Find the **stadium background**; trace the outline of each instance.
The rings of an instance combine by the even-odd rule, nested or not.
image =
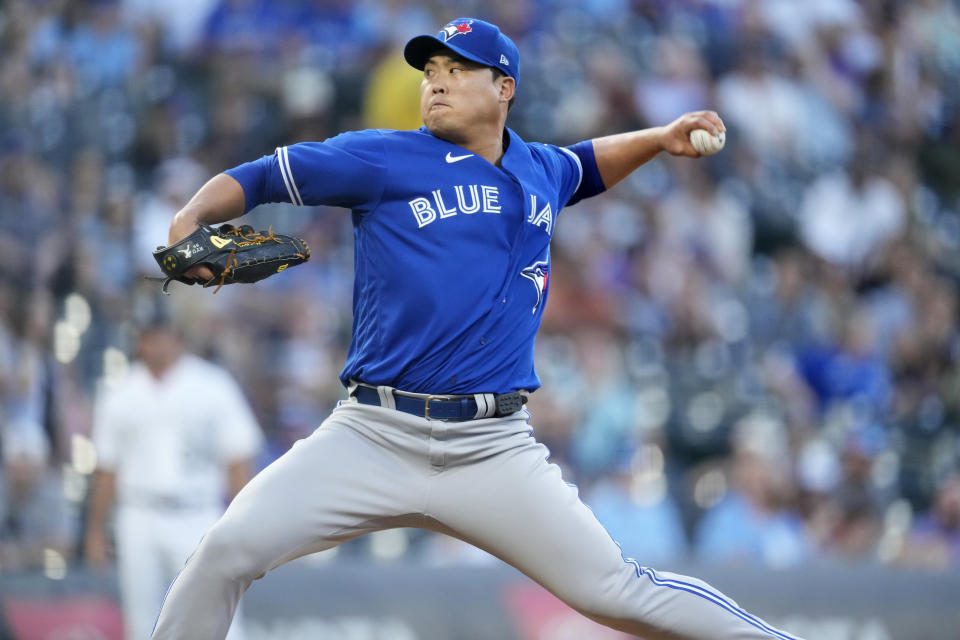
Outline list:
[[[254,0],[9,0],[0,7],[0,383],[4,486],[18,473],[36,488],[34,504],[50,515],[44,531],[23,542],[6,503],[0,542],[0,581],[9,586],[78,580],[87,483],[96,459],[89,438],[93,397],[128,367],[137,323],[164,309],[177,319],[194,350],[227,366],[248,392],[269,443],[258,463],[262,468],[317,425],[343,393],[336,379],[349,340],[352,261],[350,219],[340,210],[263,207],[249,216],[256,224],[303,234],[314,251],[310,265],[254,286],[205,291],[174,285],[170,298],[159,298],[151,250],[164,241],[169,218],[208,176],[297,140],[321,140],[349,128],[417,126],[417,75],[399,56],[405,39],[465,14],[497,22],[520,45],[523,82],[508,124],[524,137],[560,144],[669,121],[684,111],[713,107],[729,127],[727,149],[707,160],[657,159],[610,193],[563,211],[554,243],[552,289],[536,358],[544,386],[531,400],[537,434],[627,552],[648,564],[775,572],[819,566],[952,576],[960,566],[960,342],[957,329],[960,228],[960,8],[949,0],[580,0],[461,2]],[[436,536],[404,530],[351,542],[325,562],[424,567],[485,566],[488,558]]]

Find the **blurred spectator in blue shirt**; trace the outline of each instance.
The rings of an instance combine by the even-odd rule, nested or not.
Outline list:
[[[873,321],[866,310],[856,310],[846,317],[840,340],[835,343],[811,346],[800,350],[797,356],[800,373],[818,397],[822,409],[828,410],[834,403],[848,401],[860,402],[875,415],[879,415],[889,408],[893,392],[891,372],[888,363],[882,359],[876,351]]]
[[[287,41],[278,37],[281,27],[281,18],[288,13],[290,3],[270,3],[263,0],[222,0],[208,16],[203,32],[203,43],[205,47],[222,54],[231,55],[245,55],[265,56],[276,53],[276,48]]]
[[[696,533],[696,553],[699,560],[712,563],[780,567],[795,566],[808,559],[812,550],[800,517],[788,504],[793,492],[789,473],[784,424],[765,415],[747,415],[737,423],[732,436],[733,451],[730,472],[731,488],[724,498],[705,513]]]
[[[76,72],[81,82],[88,90],[106,87],[122,87],[131,78],[141,62],[142,44],[136,33],[121,21],[119,0],[99,0],[89,4],[88,12],[73,30],[68,39],[69,56],[76,68]]]
[[[652,444],[636,447],[624,444],[610,474],[597,482],[585,496],[585,500],[612,537],[621,547],[624,557],[635,559],[643,565],[664,565],[684,558],[687,552],[687,541],[679,508],[668,490],[668,483],[664,468],[664,455],[659,446]]]

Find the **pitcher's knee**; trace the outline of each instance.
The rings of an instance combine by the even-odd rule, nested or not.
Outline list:
[[[570,605],[577,611],[583,615],[594,620],[603,622],[609,626],[609,621],[629,618],[624,607],[614,600],[593,599],[578,606]]]
[[[201,542],[190,561],[201,563],[206,571],[232,579],[250,581],[262,575],[266,570],[258,552],[258,545],[253,531],[248,527],[239,526],[222,519],[211,528]]]
[[[604,588],[600,585],[594,584],[592,588],[588,588],[584,585],[580,585],[563,593],[557,594],[567,605],[584,615],[591,618],[604,618],[617,617],[623,613],[624,606],[619,602],[621,595]]]

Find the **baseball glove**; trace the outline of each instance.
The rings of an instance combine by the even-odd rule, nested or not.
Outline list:
[[[200,283],[205,287],[216,286],[215,294],[224,284],[256,282],[310,259],[310,251],[306,242],[299,238],[277,234],[269,229],[265,232],[257,231],[247,224],[238,227],[228,224],[213,227],[201,224],[193,233],[171,245],[158,248],[152,253],[165,275],[162,291],[167,294],[169,284],[175,280],[191,285],[197,282],[185,276],[186,271],[199,264],[208,267],[215,275],[210,280]]]

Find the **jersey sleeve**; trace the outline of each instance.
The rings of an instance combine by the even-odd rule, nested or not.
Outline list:
[[[558,178],[559,196],[558,201],[564,206],[569,206],[586,197],[596,195],[604,191],[604,187],[598,171],[591,141],[590,140],[567,147],[560,147],[552,145],[543,145],[539,148],[548,150],[545,160],[550,170]]]
[[[566,205],[571,196],[579,187],[582,177],[582,169],[579,158],[567,149],[553,145],[548,144],[532,143],[531,150],[539,156],[544,167],[555,182],[558,189],[558,202],[561,207]]]
[[[599,172],[596,161],[592,140],[587,140],[562,149],[577,158],[581,171],[581,181],[566,204],[568,206],[575,204],[585,198],[603,193],[606,189]]]
[[[103,390],[97,395],[94,406],[92,430],[92,438],[97,457],[97,467],[104,470],[111,471],[115,470],[119,462],[120,453],[119,448],[119,434],[124,413],[119,405],[120,397],[117,393],[111,390]]]
[[[245,193],[246,212],[261,204],[272,202],[285,202],[300,206],[326,205],[347,207],[351,209],[370,210],[379,200],[385,185],[386,161],[382,138],[378,130],[345,133],[321,142],[307,142],[277,148],[274,154],[224,171],[239,182]]]

